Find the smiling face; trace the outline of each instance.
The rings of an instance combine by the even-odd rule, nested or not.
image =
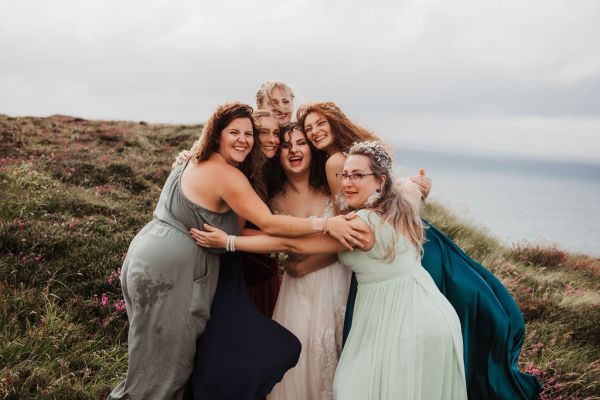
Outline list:
[[[253,130],[252,121],[248,118],[236,118],[229,123],[221,132],[219,143],[219,153],[230,165],[237,165],[243,162],[251,151],[254,143]]]
[[[286,175],[297,175],[308,174],[310,170],[311,156],[310,148],[307,140],[304,134],[299,129],[295,129],[285,135],[284,142],[281,147],[280,158],[281,167]]]
[[[324,115],[318,112],[311,112],[306,117],[304,121],[304,129],[308,138],[318,150],[322,150],[330,154],[336,146],[332,131],[330,123]]]
[[[265,100],[264,108],[274,113],[280,125],[290,124],[293,108],[293,98],[291,93],[279,87],[275,87]]]
[[[342,178],[342,188],[347,202],[349,206],[355,209],[359,209],[364,207],[369,197],[376,193],[378,189],[380,190],[386,179],[385,175],[380,178],[373,175],[366,175],[359,179]],[[371,162],[368,157],[361,155],[349,155],[345,162],[343,172],[348,175],[357,174],[372,174]]]
[[[259,118],[258,119],[258,131],[259,129],[258,139],[261,150],[266,158],[270,159],[274,157],[277,151],[277,149],[280,143],[279,134],[279,129],[280,131],[278,120],[272,116],[264,116]]]

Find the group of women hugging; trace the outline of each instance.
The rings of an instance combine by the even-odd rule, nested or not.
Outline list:
[[[517,364],[524,334],[524,322],[515,301],[496,278],[418,214],[421,202],[427,194],[431,183],[423,174],[403,181],[394,177],[392,154],[379,137],[353,122],[333,102],[318,102],[300,106],[292,123],[294,93],[284,82],[268,81],[257,91],[257,109],[237,102],[219,105],[191,150],[181,153],[162,189],[152,220],[132,240],[122,269],[121,282],[129,320],[128,346],[129,362],[126,379],[113,390],[108,399],[233,399],[338,400],[397,399],[536,399],[541,388],[535,377],[519,372]]]

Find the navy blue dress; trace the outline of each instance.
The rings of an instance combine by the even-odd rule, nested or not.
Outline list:
[[[301,344],[293,334],[274,321],[259,312],[250,299],[245,280],[243,267],[240,254],[228,253],[221,256],[219,278],[211,309],[211,317],[204,332],[197,341],[195,363],[191,378],[192,393],[195,400],[218,400],[222,399],[253,400],[265,397],[282,378],[286,371],[296,365],[301,351]]]

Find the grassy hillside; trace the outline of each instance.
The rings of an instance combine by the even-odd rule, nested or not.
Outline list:
[[[166,125],[126,122],[91,121],[63,116],[44,118],[15,118],[0,114],[0,399],[96,399],[105,397],[123,376],[127,365],[126,341],[127,323],[119,286],[119,267],[132,237],[150,218],[162,184],[178,149],[190,146],[200,131],[200,126]],[[484,232],[465,224],[440,206],[427,205],[425,215],[461,245],[469,254],[489,267],[507,286],[520,305],[527,323],[527,335],[521,358],[522,369],[539,376],[546,386],[543,399],[600,399],[600,260],[566,253],[558,249],[528,247],[504,248]]]

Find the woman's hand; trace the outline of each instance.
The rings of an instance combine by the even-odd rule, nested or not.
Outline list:
[[[336,239],[345,247],[352,252],[353,247],[360,245],[368,240],[369,231],[361,226],[353,223],[352,221],[347,220],[347,216],[341,215],[332,218],[328,218],[325,223],[326,224],[325,228],[326,232]]]
[[[211,226],[207,224],[204,224],[204,229],[207,231],[201,231],[193,227],[190,231],[191,235],[199,246],[203,247],[214,248],[221,248],[225,249],[227,245],[227,240],[228,236],[227,233],[217,228]]]
[[[189,159],[191,155],[191,151],[187,150],[182,150],[177,156],[173,164],[172,165],[172,169],[176,167],[178,165],[180,165],[184,163]]]
[[[418,176],[411,177],[410,180],[418,185],[421,193],[421,200],[425,200],[429,194],[432,186],[431,179],[425,175],[425,169],[421,168]]]
[[[299,278],[305,275],[307,273],[300,268],[299,267],[299,263],[297,262],[287,262],[287,260],[284,268],[286,272],[290,277],[295,278]]]

